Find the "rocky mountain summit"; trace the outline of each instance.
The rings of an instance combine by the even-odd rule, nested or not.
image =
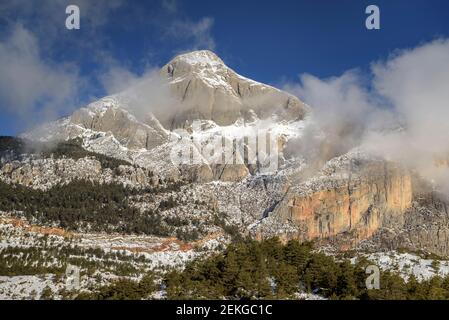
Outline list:
[[[268,85],[262,84],[239,75],[231,69],[215,54],[209,51],[196,51],[178,56],[161,68],[157,81],[142,80],[138,89],[133,88],[99,100],[75,111],[71,116],[46,125],[24,134],[23,138],[45,141],[80,139],[82,148],[87,151],[128,162],[130,166],[120,166],[117,171],[104,168],[94,159],[45,159],[14,163],[6,161],[0,171],[1,181],[42,189],[51,186],[52,181],[63,183],[74,178],[93,179],[101,183],[116,182],[134,187],[155,186],[166,181],[183,181],[187,184],[179,189],[170,191],[170,199],[181,203],[177,210],[159,199],[152,205],[152,210],[162,206],[166,216],[172,218],[181,215],[197,215],[207,222],[201,229],[217,232],[212,220],[204,217],[219,217],[219,225],[225,229],[231,226],[240,234],[260,239],[276,236],[286,239],[315,240],[320,243],[335,245],[339,250],[363,246],[379,249],[386,245],[390,249],[401,248],[404,234],[411,239],[419,239],[426,250],[445,255],[449,254],[446,233],[440,235],[432,222],[434,218],[448,222],[446,205],[435,206],[432,201],[424,224],[419,228],[409,220],[412,215],[423,217],[424,207],[416,203],[417,199],[432,197],[432,187],[421,188],[426,183],[411,170],[373,155],[358,147],[319,161],[312,160],[297,146],[306,145],[304,132],[313,121],[313,110],[294,96]],[[147,94],[156,82],[159,91],[169,93],[168,102],[158,109]],[[145,207],[145,196],[138,200],[140,209]],[[410,248],[418,250],[421,246],[408,243]],[[181,153],[185,162],[176,161]],[[209,149],[215,143],[219,151]],[[395,234],[386,236],[386,229]]]
[[[275,116],[280,120],[300,120],[304,118],[307,108],[300,100],[293,96],[270,86],[259,83],[241,76],[226,66],[218,56],[212,52],[206,50],[184,54],[175,58],[162,68],[161,75],[169,79],[170,86],[176,97],[181,100],[183,106],[181,112],[170,116],[166,124],[171,130],[194,120],[211,120],[222,126],[231,125],[241,118],[249,121],[255,114],[258,118],[263,119]]]

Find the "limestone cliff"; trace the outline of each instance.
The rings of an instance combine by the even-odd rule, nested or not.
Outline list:
[[[147,169],[137,167],[128,165],[121,165],[113,170],[109,168],[103,168],[100,162],[94,158],[88,157],[75,160],[70,158],[58,159],[47,158],[39,159],[27,159],[20,161],[15,161],[7,163],[0,168],[0,180],[10,184],[18,184],[36,189],[47,190],[59,184],[65,184],[75,180],[84,180],[93,181],[101,183],[109,183],[114,182],[133,187],[140,187],[157,186],[160,179]]]
[[[419,176],[413,174],[413,202],[404,215],[393,217],[389,219],[384,228],[380,228],[371,238],[361,242],[358,246],[359,249],[368,250],[372,251],[389,249],[393,250],[404,249],[414,251],[419,251],[428,252],[442,256],[449,256],[449,200],[446,195],[432,190],[431,186]]]
[[[391,216],[402,215],[411,207],[413,195],[411,177],[409,172],[395,164],[379,160],[375,161],[350,159],[346,159],[344,163],[329,171],[331,165],[323,169],[318,176],[297,185],[292,185],[284,197],[270,215],[270,219],[279,222],[289,223],[297,228],[297,232],[290,232],[287,238],[297,238],[301,240],[323,239],[350,232],[355,242],[365,239],[374,234]]]

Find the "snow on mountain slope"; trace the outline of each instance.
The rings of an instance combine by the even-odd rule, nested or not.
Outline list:
[[[445,277],[445,276],[449,275],[449,261],[446,260],[432,259],[420,256],[421,255],[405,252],[403,253],[395,251],[390,251],[386,252],[379,252],[368,254],[361,254],[370,261],[379,266],[381,270],[387,270],[398,273],[406,282],[412,274],[418,281],[427,280],[435,276]],[[353,261],[357,260],[353,257]]]
[[[207,192],[215,197],[217,209],[231,225],[238,227],[256,238],[275,236],[305,240],[330,241],[340,248],[349,248],[394,225],[400,232],[411,223],[404,224],[416,199],[414,175],[408,169],[366,153],[353,146],[334,147],[338,139],[327,139],[325,132],[314,130],[314,119],[308,115],[309,107],[289,94],[267,85],[242,77],[226,66],[220,58],[210,51],[196,51],[175,57],[160,70],[161,82],[143,79],[136,88],[102,99],[76,111],[72,116],[44,126],[40,130],[24,135],[30,138],[59,139],[83,138],[83,147],[88,150],[125,160],[153,171],[160,179],[184,179],[192,183],[188,188],[207,187]],[[263,159],[273,160],[253,148],[244,140],[261,133],[272,135],[279,162],[275,171],[261,171]],[[432,244],[431,249],[442,248],[447,252],[447,237],[428,223],[424,231],[418,233],[418,239]],[[163,85],[160,89],[170,91],[170,95],[177,103],[157,108],[148,93],[154,83]],[[232,145],[233,162],[220,163],[224,153],[214,153],[208,156],[204,151],[210,143],[218,141],[219,146]],[[195,163],[175,162],[176,156],[187,151]],[[425,220],[434,223],[436,214]],[[394,240],[395,247],[400,242]]]
[[[306,105],[293,96],[275,88],[249,79],[239,75],[224,64],[222,60],[211,51],[204,50],[193,52],[178,56],[162,68],[161,75],[169,79],[172,91],[177,98],[181,100],[180,112],[162,120],[168,128],[182,127],[194,120],[212,120],[220,125],[230,125],[241,117],[247,118],[253,112],[263,119],[270,117],[274,114],[278,116],[280,120],[298,120],[303,119],[308,109]]]
[[[171,161],[174,149],[191,149],[199,160],[194,167],[195,171],[200,171],[200,180],[210,180],[214,178],[241,179],[248,174],[247,169],[240,166],[214,168],[208,159],[204,159],[201,148],[217,136],[221,136],[228,141],[256,136],[257,134],[270,133],[282,149],[286,140],[299,137],[305,125],[304,118],[308,107],[293,96],[273,87],[242,77],[226,66],[222,60],[212,52],[205,50],[188,53],[176,57],[161,69],[160,76],[162,80],[144,79],[133,87],[112,96],[105,97],[77,110],[69,117],[47,124],[22,136],[32,140],[37,139],[45,141],[83,137],[83,146],[88,150],[136,163],[168,177],[178,177],[186,171]],[[169,87],[171,95],[176,104],[169,107],[155,107],[152,103],[152,96],[145,92],[153,86]],[[189,137],[181,140],[179,132],[169,131],[180,127]],[[238,153],[237,157],[244,158],[244,154]]]

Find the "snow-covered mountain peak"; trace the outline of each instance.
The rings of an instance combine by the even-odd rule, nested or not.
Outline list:
[[[162,68],[162,76],[167,77],[171,84],[175,84],[184,82],[188,82],[195,78],[211,88],[220,88],[231,94],[232,94],[232,88],[229,82],[229,74],[232,72],[216,54],[208,50],[203,50],[199,51],[195,51],[177,56]]]
[[[172,60],[169,64],[177,63],[177,61],[181,61],[188,64],[192,65],[213,66],[223,65],[224,67],[224,62],[213,52],[209,50],[198,50],[200,51],[195,51],[179,55]]]
[[[172,93],[182,104],[182,112],[177,112],[169,122],[164,124],[170,129],[181,127],[194,120],[213,120],[219,125],[224,126],[233,124],[240,117],[247,118],[251,109],[260,119],[266,119],[276,114],[280,120],[298,120],[303,119],[308,110],[306,106],[294,96],[268,85],[243,77],[229,67],[213,52],[207,50],[203,50],[184,54],[177,56],[162,68],[160,74],[169,81]]]
[[[123,107],[121,102],[117,96],[106,96],[97,101],[91,103],[86,106],[85,108],[92,116],[97,115],[102,115],[110,108],[118,108]]]
[[[158,166],[162,166],[162,161],[171,162],[166,153],[170,150],[172,131],[181,128],[185,129],[200,121],[203,125],[201,130],[192,132],[201,141],[207,141],[212,137],[218,135],[231,139],[254,135],[259,130],[265,130],[275,134],[282,140],[282,144],[301,133],[307,108],[299,99],[278,89],[241,76],[231,69],[212,51],[203,50],[179,55],[161,69],[158,79],[139,82],[135,86],[114,95],[105,97],[77,110],[70,116],[49,126],[43,127],[39,136],[44,136],[48,141],[52,138],[63,139],[82,137],[84,142],[89,141],[89,150],[130,161],[128,153],[144,151],[147,158],[150,152],[158,153],[160,147],[165,153]],[[141,166],[149,165],[155,168],[153,160],[142,160]],[[27,135],[36,138],[35,130]],[[162,92],[161,84],[166,91]]]

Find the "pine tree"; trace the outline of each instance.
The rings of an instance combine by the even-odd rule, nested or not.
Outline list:
[[[43,290],[41,294],[41,297],[39,297],[43,300],[49,300],[53,299],[53,292],[49,286],[47,285]]]
[[[337,295],[347,299],[352,299],[358,296],[357,280],[354,272],[354,268],[350,262],[346,260],[340,264],[340,271],[338,274],[337,286],[336,291]]]

